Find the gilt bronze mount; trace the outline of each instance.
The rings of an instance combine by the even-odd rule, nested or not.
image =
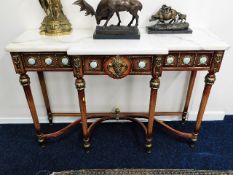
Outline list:
[[[147,27],[147,30],[149,34],[165,34],[184,33],[192,33],[192,31],[189,27],[189,23],[187,22],[186,21],[187,15],[181,13],[173,9],[172,8],[172,7],[165,5],[163,5],[156,14],[151,17],[150,21],[156,21],[156,24]]]
[[[120,79],[125,77],[130,73],[132,65],[131,61],[127,57],[115,56],[116,57],[111,57],[105,61],[104,65],[104,69],[107,74],[108,75],[113,78],[116,79]]]
[[[55,36],[66,35],[70,34],[72,31],[72,27],[68,19],[65,15],[62,9],[63,8],[60,0],[39,0],[41,6],[45,12],[46,13],[46,17],[44,19],[40,28],[40,34],[43,35]]]

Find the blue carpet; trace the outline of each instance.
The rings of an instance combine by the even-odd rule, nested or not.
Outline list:
[[[41,149],[38,145],[35,138],[33,125],[0,125],[0,175],[44,175],[54,171],[101,168],[103,169],[122,168],[173,169],[186,169],[229,170],[233,170],[233,116],[226,116],[225,121],[207,122],[203,122],[201,133],[196,148],[192,149],[187,145],[185,140],[166,133],[164,129],[156,125],[155,128],[153,144],[153,151],[150,155],[144,152],[145,137],[138,125],[133,123],[119,123],[115,124],[109,123],[100,125],[93,133],[92,142],[92,150],[88,155],[82,150],[81,127],[79,126],[72,132],[60,138],[49,141],[45,149]],[[177,128],[192,131],[195,122],[189,122],[182,126],[179,122],[171,122],[169,123]],[[43,129],[54,130],[61,128],[64,124],[57,124],[51,128],[46,125],[41,126]]]

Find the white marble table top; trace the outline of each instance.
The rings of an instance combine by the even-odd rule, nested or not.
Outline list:
[[[70,55],[111,55],[120,54],[124,55],[143,54],[141,55],[150,54],[168,54],[169,51],[188,50],[225,50],[229,48],[229,47],[226,43],[210,32],[204,29],[194,29],[192,34],[163,34],[151,35],[147,34],[145,28],[140,29],[141,35],[141,40],[94,40],[92,38],[94,30],[88,29],[82,29],[74,30],[71,35],[59,37],[55,37],[41,36],[38,30],[33,30],[27,31],[21,35],[5,48],[9,52],[66,52]]]

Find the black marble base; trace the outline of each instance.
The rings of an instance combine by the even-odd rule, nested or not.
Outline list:
[[[185,22],[181,23],[176,23],[168,24],[170,23],[166,24],[168,23],[161,24],[157,24],[150,26],[147,27],[147,30],[149,34],[173,34],[180,33],[178,34],[183,33],[192,33],[192,31],[189,27],[189,23]]]
[[[97,25],[96,30],[93,36],[94,39],[140,39],[140,33],[138,28],[137,27],[119,26],[115,26],[114,25],[106,27],[102,26],[98,26]]]
[[[188,28],[190,29],[184,30],[167,30],[163,31],[159,30],[151,30],[151,29],[147,27],[147,30],[148,34],[192,34],[193,30],[192,32],[192,29]]]

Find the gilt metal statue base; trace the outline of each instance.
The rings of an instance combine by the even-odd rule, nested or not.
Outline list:
[[[97,25],[96,30],[93,36],[94,39],[140,39],[140,33],[138,28],[137,27],[119,26],[112,25],[107,27],[103,26],[98,26]]]
[[[71,33],[72,31],[71,25],[67,18],[65,16],[61,17],[59,18],[61,19],[55,20],[52,19],[48,16],[47,16],[42,23],[41,27],[40,28],[40,33],[41,35],[56,36],[67,35]]]
[[[185,22],[184,23],[180,23],[164,24],[157,24],[150,26],[147,27],[148,34],[177,34],[175,33],[180,34],[184,33],[185,34],[190,33],[191,35],[192,31],[189,27],[189,23]]]
[[[42,35],[57,36],[70,34],[72,32],[72,28],[71,24],[68,19],[65,15],[63,11],[63,8],[60,0],[39,0],[40,4],[44,11],[46,15],[44,19],[40,28],[40,34]]]

